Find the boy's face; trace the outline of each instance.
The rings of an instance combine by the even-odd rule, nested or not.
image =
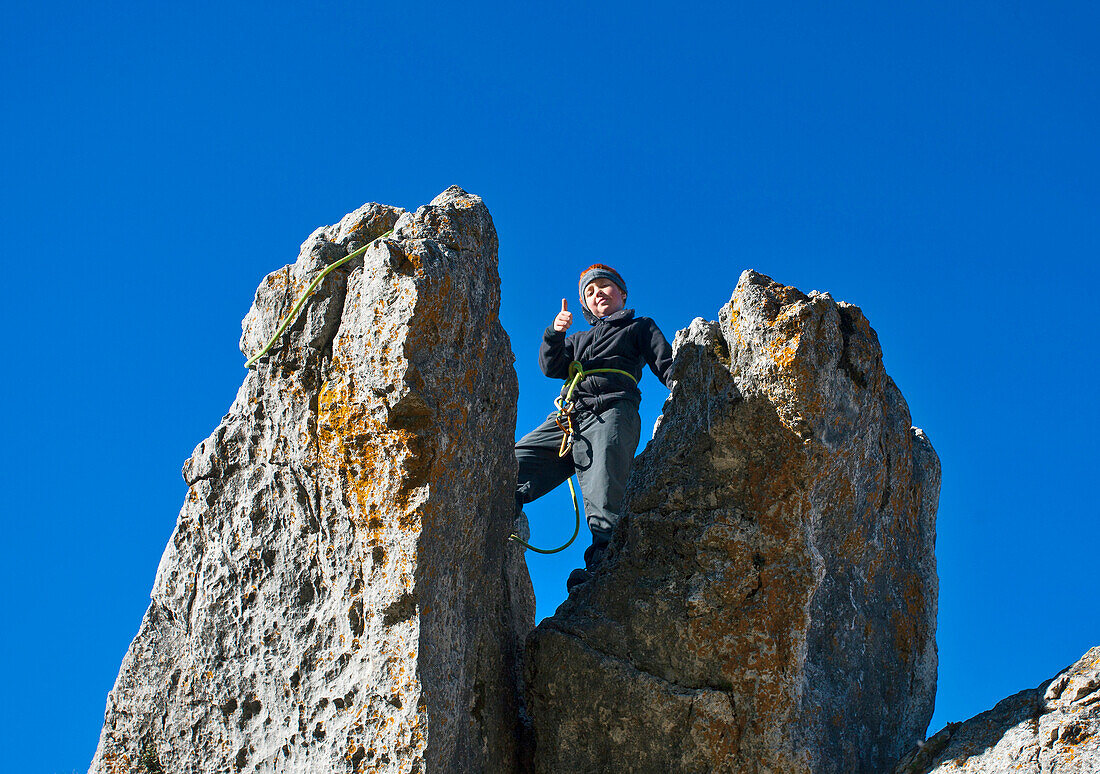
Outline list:
[[[584,290],[584,300],[589,310],[597,317],[605,317],[624,308],[626,296],[618,286],[610,280],[605,278],[598,278],[589,283]]]

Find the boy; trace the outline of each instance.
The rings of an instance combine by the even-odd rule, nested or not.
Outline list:
[[[583,315],[593,328],[565,336],[573,321],[565,300],[552,325],[545,330],[539,356],[540,367],[547,377],[571,380],[570,365],[576,360],[586,372],[595,369],[617,369],[584,375],[568,397],[568,382],[562,390],[562,400],[572,397],[572,426],[576,432],[570,452],[560,457],[564,433],[556,420],[557,412],[515,444],[515,454],[518,464],[517,509],[549,492],[576,472],[581,485],[587,522],[592,534],[592,545],[584,552],[585,568],[573,570],[566,583],[569,591],[588,580],[606,552],[612,532],[620,517],[627,478],[640,435],[639,403],[641,396],[637,385],[646,364],[670,388],[671,347],[652,319],[634,316],[634,310],[626,309],[627,287],[619,273],[604,264],[595,264],[581,272],[579,288]]]

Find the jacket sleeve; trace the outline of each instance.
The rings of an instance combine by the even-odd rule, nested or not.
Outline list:
[[[563,331],[557,331],[551,325],[544,332],[539,354],[539,360],[540,368],[547,377],[560,379],[564,380],[568,378],[569,368],[574,359],[573,350],[573,336],[567,337]]]
[[[671,390],[672,382],[670,374],[673,359],[672,349],[666,338],[653,320],[645,318],[646,324],[641,332],[642,338],[639,344],[647,363],[653,372],[662,383]]]

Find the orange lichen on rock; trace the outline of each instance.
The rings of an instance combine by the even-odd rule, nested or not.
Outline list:
[[[643,770],[783,771],[879,771],[926,724],[935,687],[933,518],[938,471],[929,445],[917,478],[907,416],[897,396],[887,396],[873,332],[825,294],[805,294],[748,271],[714,324],[696,320],[677,336],[673,369],[677,381],[651,443],[635,462],[628,493],[629,514],[614,537],[610,559],[530,637],[529,689],[536,736],[536,771],[599,770],[608,762],[629,760]],[[667,700],[668,694],[697,696],[712,690],[729,712],[682,721],[682,705]],[[606,727],[606,718],[624,718],[624,729],[581,740],[558,731],[562,728]],[[623,689],[621,672],[632,668],[660,682],[645,690]],[[577,658],[586,647],[602,657],[593,664]],[[835,717],[856,731],[837,734]]]
[[[166,732],[158,766],[167,771],[266,770],[436,771],[446,763],[461,771],[507,771],[516,757],[517,661],[523,635],[521,568],[504,542],[513,515],[509,483],[516,385],[506,336],[497,319],[496,233],[482,201],[453,187],[414,214],[372,203],[309,235],[295,263],[264,278],[242,326],[241,349],[250,355],[264,346],[297,296],[323,269],[391,228],[393,232],[320,283],[295,320],[250,371],[230,411],[184,467],[189,491],[154,587],[154,601],[124,663],[108,711],[93,772],[127,769],[149,727]]]

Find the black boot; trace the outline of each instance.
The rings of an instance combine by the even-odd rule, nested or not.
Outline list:
[[[610,532],[606,532],[601,530],[592,530],[592,543],[585,551],[584,556],[586,569],[590,572],[594,572],[606,555],[610,540]]]
[[[567,591],[571,592],[574,588],[590,580],[605,557],[610,540],[610,533],[601,531],[593,530],[593,542],[584,552],[585,568],[574,569],[567,578]]]
[[[567,579],[567,592],[571,593],[573,589],[591,579],[592,575],[586,568],[578,568],[571,571]]]

